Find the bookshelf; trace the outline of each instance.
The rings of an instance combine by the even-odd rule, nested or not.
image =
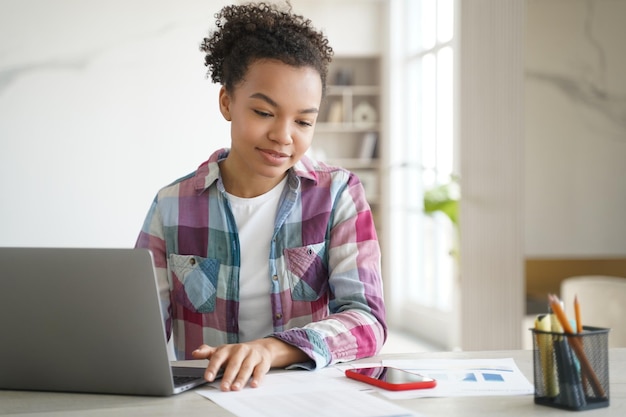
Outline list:
[[[380,118],[380,59],[376,57],[335,57],[329,69],[326,95],[321,107],[316,129],[316,134],[312,147],[313,156],[319,160],[348,169],[358,175],[364,185],[367,198],[373,210],[378,206],[380,193],[379,172]]]

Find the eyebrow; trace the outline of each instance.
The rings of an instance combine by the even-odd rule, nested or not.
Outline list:
[[[262,93],[255,93],[253,94],[248,97],[253,98],[254,98],[262,100],[274,107],[279,107],[278,103],[277,103],[272,99],[268,96]],[[315,107],[313,107],[304,109],[297,111],[301,114],[318,113],[319,109]]]

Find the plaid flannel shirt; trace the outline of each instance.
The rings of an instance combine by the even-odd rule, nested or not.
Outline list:
[[[381,349],[387,334],[380,267],[380,252],[371,212],[362,185],[356,176],[348,171],[310,160],[305,156],[289,171],[287,185],[280,199],[270,251],[267,278],[271,283],[271,300],[274,332],[270,335],[300,348],[311,358],[311,362],[299,366],[313,368],[374,355]],[[191,359],[191,352],[203,343],[215,346],[238,342],[239,271],[240,255],[237,229],[219,173],[218,161],[226,157],[228,148],[216,152],[194,172],[161,189],[155,197],[135,246],[150,249],[154,256],[167,337],[173,337],[176,354],[179,359]]]

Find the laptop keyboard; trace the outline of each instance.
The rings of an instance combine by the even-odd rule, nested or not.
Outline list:
[[[173,377],[174,381],[174,385],[177,386],[185,385],[188,383],[198,380],[198,376],[184,376],[178,375]]]

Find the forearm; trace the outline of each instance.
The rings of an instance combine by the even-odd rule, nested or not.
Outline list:
[[[311,370],[325,367],[332,364],[372,356],[378,353],[383,345],[386,338],[387,329],[384,320],[379,320],[370,313],[363,311],[354,310],[332,314],[324,319],[307,324],[304,328],[295,328],[276,333],[273,336],[282,340],[287,343],[300,348],[306,355],[306,359],[292,363],[299,367]]]
[[[275,337],[266,337],[268,338],[261,339],[255,342],[261,344],[269,351],[272,358],[271,368],[283,368],[298,363],[306,362],[311,360],[307,354],[304,351],[297,347],[281,340]]]

